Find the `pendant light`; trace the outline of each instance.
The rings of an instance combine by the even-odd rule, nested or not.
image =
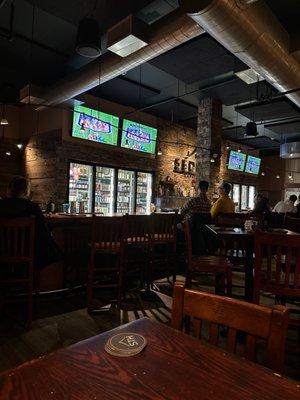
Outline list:
[[[5,113],[5,106],[3,103],[2,112],[2,118],[0,122],[0,125],[5,126],[9,125],[8,121],[5,117],[4,119]]]

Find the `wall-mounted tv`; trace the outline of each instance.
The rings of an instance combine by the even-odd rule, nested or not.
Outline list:
[[[232,150],[231,149],[230,153],[228,165],[228,169],[242,172],[244,171],[246,159],[246,154]]]
[[[124,118],[123,122],[121,146],[131,149],[151,154],[155,154],[157,134],[157,129],[140,123],[125,119]]]
[[[117,145],[118,141],[118,135],[119,117],[82,106],[75,106],[74,109],[73,117],[72,136],[78,138],[111,145]]]
[[[261,159],[260,158],[249,155],[248,154],[245,170],[245,172],[248,173],[252,174],[257,175],[259,172],[261,161]]]

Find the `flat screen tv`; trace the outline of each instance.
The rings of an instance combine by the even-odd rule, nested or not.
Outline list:
[[[242,172],[244,171],[246,159],[246,154],[232,150],[230,152],[228,167],[228,169]]]
[[[72,136],[78,138],[111,145],[117,145],[118,141],[118,135],[119,117],[82,106],[75,106],[74,109],[73,117]]]
[[[157,129],[140,123],[125,119],[124,118],[123,122],[121,146],[131,149],[151,154],[155,154],[157,135]]]
[[[248,154],[245,170],[245,172],[248,173],[256,175],[258,174],[260,169],[261,160],[260,158],[249,155]]]

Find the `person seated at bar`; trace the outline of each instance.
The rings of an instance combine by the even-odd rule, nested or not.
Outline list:
[[[231,184],[227,182],[224,182],[220,185],[219,190],[220,198],[214,203],[211,209],[211,214],[213,219],[216,219],[217,217],[220,213],[234,213],[235,211],[235,207],[234,203],[232,199],[230,199],[229,194],[231,190]]]
[[[30,190],[30,186],[28,182],[24,177],[16,176],[9,182],[7,192],[7,197],[0,200],[0,218],[18,218],[35,217],[35,268],[41,269],[52,263],[59,261],[62,257],[62,253],[52,236],[51,232],[48,227],[46,220],[37,204],[29,200]]]
[[[269,199],[260,195],[260,196],[256,202],[255,206],[253,210],[253,213],[262,214],[267,214],[271,212],[271,207],[269,203]]]
[[[295,195],[291,195],[288,200],[283,201],[279,201],[275,206],[273,210],[274,212],[281,213],[296,213],[297,211],[297,206],[296,208],[295,203],[297,200],[297,196]]]
[[[198,191],[198,195],[192,198],[185,204],[181,210],[181,216],[183,221],[190,220],[192,217],[194,213],[209,213],[211,208],[211,202],[207,196],[207,192],[209,187],[209,182],[205,181],[206,180],[201,180],[199,183]]]

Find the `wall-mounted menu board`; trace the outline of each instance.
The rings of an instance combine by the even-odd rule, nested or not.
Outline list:
[[[131,149],[151,154],[155,154],[157,135],[157,129],[140,123],[124,119],[123,122],[121,146]]]
[[[118,141],[118,133],[119,117],[82,106],[75,106],[74,109],[73,117],[72,136],[75,137],[100,143],[112,145],[117,145]]]
[[[230,153],[228,165],[228,169],[242,172],[244,171],[246,159],[246,154],[236,151],[231,150]]]
[[[249,155],[248,154],[245,170],[245,172],[248,173],[252,174],[257,175],[259,172],[261,161],[261,159],[260,158]]]

